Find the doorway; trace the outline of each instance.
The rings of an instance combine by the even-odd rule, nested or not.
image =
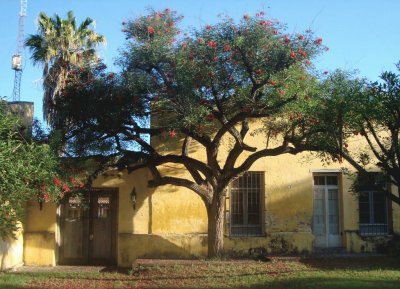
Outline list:
[[[116,265],[116,249],[117,215],[118,191],[114,189],[96,189],[88,191],[85,200],[86,204],[82,204],[78,199],[71,197],[66,200],[60,207],[60,215],[59,222],[60,226],[59,261],[60,265]]]
[[[322,175],[318,174],[314,176],[314,187],[313,185],[314,197],[313,222],[314,247],[319,248],[327,248],[340,247],[341,245],[339,214],[339,197],[338,174],[330,174]]]

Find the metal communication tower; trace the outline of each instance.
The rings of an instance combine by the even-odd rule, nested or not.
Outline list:
[[[19,15],[18,34],[17,43],[17,48],[16,52],[12,58],[12,68],[15,72],[14,86],[12,96],[13,101],[20,101],[20,90],[22,71],[22,53],[24,45],[24,29],[25,21],[27,6],[27,0],[21,0],[20,10]]]

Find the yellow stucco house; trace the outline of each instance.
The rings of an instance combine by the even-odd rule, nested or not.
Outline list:
[[[361,197],[354,195],[350,188],[354,179],[341,171],[343,167],[352,168],[345,164],[334,164],[327,166],[306,152],[295,156],[289,155],[263,158],[257,161],[247,173],[239,177],[231,184],[225,203],[225,252],[237,255],[244,255],[253,249],[269,253],[292,253],[311,252],[325,248],[338,248],[350,252],[373,252],[377,243],[396,233],[400,233],[400,207],[387,201],[374,187],[367,189]],[[127,268],[138,258],[203,258],[207,256],[207,215],[203,202],[196,194],[186,189],[172,186],[165,186],[151,189],[146,186],[151,174],[147,170],[142,169],[129,174],[125,172],[110,172],[96,180],[88,198],[90,204],[84,211],[73,197],[60,206],[46,202],[41,210],[37,202],[30,202],[27,206],[27,218],[24,226],[23,241],[23,260],[26,265],[89,264],[114,264]],[[182,168],[167,166],[163,170],[181,176],[186,173]],[[262,141],[255,135],[251,141]],[[353,149],[357,149],[357,140],[353,144]]]
[[[93,185],[94,189],[88,192],[88,204],[85,210],[73,197],[58,207],[52,203],[46,203],[41,206],[36,201],[28,202],[26,220],[17,240],[0,244],[2,268],[15,266],[19,264],[52,266],[60,264],[112,264],[129,268],[137,258],[205,258],[207,254],[207,213],[201,198],[187,189],[171,186],[148,188],[147,183],[151,176],[145,168],[129,174],[124,171],[112,171],[96,179]],[[231,184],[225,201],[224,252],[237,256],[256,250],[266,253],[306,253],[328,248],[337,248],[349,252],[370,252],[375,250],[377,244],[400,232],[400,207],[388,201],[374,187],[366,188],[363,196],[356,196],[350,191],[354,178],[343,172],[343,167],[353,170],[348,164],[334,163],[328,166],[308,153],[263,158],[257,161],[246,174],[239,177]],[[162,168],[161,172],[185,177],[186,171],[178,166],[169,165]],[[260,135],[247,138],[249,144],[263,141]],[[355,139],[349,149],[357,150],[359,141]],[[204,158],[201,152],[195,150],[191,153],[197,158]],[[397,187],[392,187],[392,192],[397,194]]]

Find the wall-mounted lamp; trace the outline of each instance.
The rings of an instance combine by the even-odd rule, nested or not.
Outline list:
[[[136,209],[137,197],[136,191],[134,186],[130,194],[132,204],[133,208],[134,211]]]

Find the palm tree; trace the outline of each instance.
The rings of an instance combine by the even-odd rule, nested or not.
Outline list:
[[[53,106],[55,102],[55,98],[65,86],[70,71],[72,67],[81,65],[84,62],[97,60],[95,48],[101,43],[105,44],[105,37],[93,31],[94,21],[90,18],[86,18],[77,28],[75,17],[72,11],[69,11],[66,19],[61,19],[59,15],[55,14],[53,18],[48,16],[43,12],[39,13],[38,24],[38,33],[28,36],[25,44],[30,50],[32,54],[31,58],[34,64],[38,64],[43,66],[43,87],[44,91],[43,100],[43,114],[44,118],[49,124],[54,125],[55,112]]]

